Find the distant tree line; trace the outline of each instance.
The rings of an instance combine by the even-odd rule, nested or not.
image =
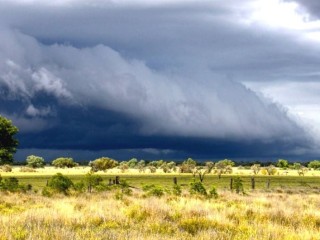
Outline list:
[[[320,170],[320,160],[314,160],[304,164],[299,162],[291,163],[284,159],[279,159],[276,163],[268,162],[270,163],[257,162],[251,163],[245,162],[241,162],[237,164],[233,161],[228,159],[220,160],[215,162],[211,161],[202,162],[200,163],[191,158],[186,159],[183,162],[167,161],[162,160],[152,161],[139,160],[135,158],[125,161],[120,162],[114,159],[106,157],[102,157],[89,162],[92,172],[103,171],[114,168],[119,168],[121,172],[125,172],[129,169],[136,169],[142,173],[147,171],[154,173],[160,170],[165,173],[177,172],[182,173],[190,173],[201,176],[212,173],[219,175],[232,173],[234,165],[239,168],[250,169],[256,174],[274,175],[277,171],[277,167],[281,169],[293,169],[298,171],[299,175],[304,175],[307,171],[312,169],[316,170]],[[2,171],[10,171],[11,167],[10,166],[13,162],[13,156],[19,143],[15,137],[18,132],[18,128],[12,124],[10,120],[0,115],[0,163]],[[43,157],[31,155],[26,158],[26,166],[22,171],[33,171],[33,169],[44,167],[46,163]],[[57,168],[71,168],[79,166],[79,164],[69,157],[59,157],[51,162],[51,165]]]

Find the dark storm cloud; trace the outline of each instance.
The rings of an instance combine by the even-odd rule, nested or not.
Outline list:
[[[240,6],[236,0],[181,3],[156,2],[152,4],[141,1],[137,4],[95,1],[89,3],[72,1],[47,3],[42,1],[21,2],[0,1],[0,19],[2,26],[0,30],[0,65],[1,113],[13,119],[21,129],[21,148],[110,150],[133,149],[156,149],[207,156],[213,155],[222,156],[227,153],[233,156],[270,156],[285,151],[289,154],[297,154],[312,145],[303,128],[288,116],[286,109],[258,95],[241,84],[242,81],[281,81],[290,75],[292,80],[301,81],[301,75],[317,67],[320,60],[319,49],[315,44],[303,45],[289,32],[269,30],[249,21],[251,1],[243,1]]]
[[[302,6],[306,8],[311,15],[316,18],[320,18],[320,2],[317,0],[285,0],[289,2],[294,2],[298,3]]]

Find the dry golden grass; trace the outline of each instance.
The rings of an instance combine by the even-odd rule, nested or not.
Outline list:
[[[0,239],[53,239],[57,240],[74,239],[186,239],[255,239],[259,240],[270,239],[320,239],[320,200],[319,195],[315,194],[299,195],[301,194],[268,193],[256,192],[249,195],[238,195],[228,192],[220,192],[219,199],[208,199],[193,197],[186,194],[181,197],[169,195],[160,198],[152,197],[145,197],[140,191],[134,191],[132,195],[119,197],[118,192],[111,191],[102,193],[73,196],[57,196],[49,198],[34,194],[1,194],[0,207]]]
[[[53,175],[59,172],[65,175],[80,175],[85,174],[90,171],[91,168],[88,166],[80,166],[72,168],[56,168],[52,166],[47,166],[43,168],[37,168],[35,172],[21,172],[21,166],[12,166],[12,172],[4,172],[0,170],[1,176],[33,176],[37,175],[38,176],[42,176]],[[115,169],[110,169],[105,172],[99,172],[99,174],[130,174],[138,175],[145,174],[150,174],[150,170],[146,169],[145,173],[140,173],[138,169],[129,169],[124,172],[117,168],[113,168]],[[276,176],[299,176],[298,171],[289,169],[285,170],[277,168]],[[252,170],[234,167],[231,175],[254,175]],[[315,170],[311,170],[306,172],[304,176],[320,176],[320,171]],[[174,172],[170,173],[164,173],[162,169],[157,169],[156,174],[173,175],[178,174]],[[262,171],[261,170],[257,176],[263,176]]]

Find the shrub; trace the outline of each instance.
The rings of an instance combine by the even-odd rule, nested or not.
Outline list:
[[[33,168],[27,167],[21,167],[20,170],[20,172],[35,172],[37,171]]]
[[[1,170],[4,172],[12,172],[12,167],[10,165],[6,164],[2,166],[1,165]]]
[[[75,161],[71,158],[59,157],[61,158],[58,158],[53,161],[52,160],[52,165],[58,168],[71,168],[79,165],[77,164],[79,163],[73,162]]]
[[[68,190],[73,186],[73,182],[68,177],[64,176],[60,173],[57,173],[57,174],[51,177],[48,182],[48,187],[55,191],[59,193],[68,194]]]
[[[209,192],[209,196],[216,199],[217,197],[218,199],[218,194],[216,189],[213,185],[211,189]]]
[[[88,192],[91,192],[93,188],[95,188],[102,183],[103,180],[101,176],[97,175],[95,175],[92,173],[87,173],[84,178],[84,184],[86,188],[87,186]]]
[[[120,187],[122,193],[127,195],[131,195],[132,191],[130,188],[130,186],[125,180],[121,180],[119,185],[115,185],[119,187]]]
[[[44,167],[45,163],[44,159],[41,157],[33,155],[29,155],[31,156],[28,156],[26,160],[27,164],[28,167],[37,168],[39,168]]]
[[[243,182],[243,180],[239,177],[238,177],[234,179],[234,188],[237,194],[241,193],[239,192],[244,193]]]
[[[270,165],[264,168],[263,169],[262,174],[264,175],[268,174],[269,175],[275,175],[277,171],[277,170],[274,165]]]
[[[179,196],[181,196],[182,190],[181,191],[181,186],[177,184],[174,184],[173,187],[173,191],[172,191],[174,195]]]
[[[18,192],[20,191],[24,192],[32,189],[32,186],[30,184],[26,185],[20,185],[18,179],[14,177],[10,177],[5,179],[2,179],[0,176],[0,189],[4,191],[14,192]]]
[[[93,172],[102,171],[116,167],[118,164],[119,163],[115,160],[110,158],[104,157],[102,157],[90,162],[89,165],[91,168],[91,169]]]
[[[255,175],[257,175],[261,169],[261,168],[260,164],[255,164],[251,166],[251,169]]]
[[[207,194],[207,192],[203,184],[201,183],[203,182],[192,182],[190,185],[190,193],[193,194],[197,194],[206,196]]]
[[[148,185],[144,185],[142,189],[144,191],[148,194],[147,195],[151,196],[155,196],[160,197],[164,195],[164,189],[160,186],[152,184]]]

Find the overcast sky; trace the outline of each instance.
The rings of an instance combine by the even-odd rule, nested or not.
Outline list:
[[[136,1],[122,0],[55,0],[0,0],[0,114],[10,118],[21,129],[19,134],[20,146],[16,158],[22,161],[28,153],[41,155],[49,160],[59,156],[72,156],[78,160],[89,160],[105,155],[119,159],[135,157],[146,159],[183,159],[189,157],[197,159],[218,159],[223,158],[257,160],[285,158],[296,160],[310,160],[319,156],[320,134],[320,2],[316,0],[284,1],[276,0],[213,0],[209,1],[173,0]]]

